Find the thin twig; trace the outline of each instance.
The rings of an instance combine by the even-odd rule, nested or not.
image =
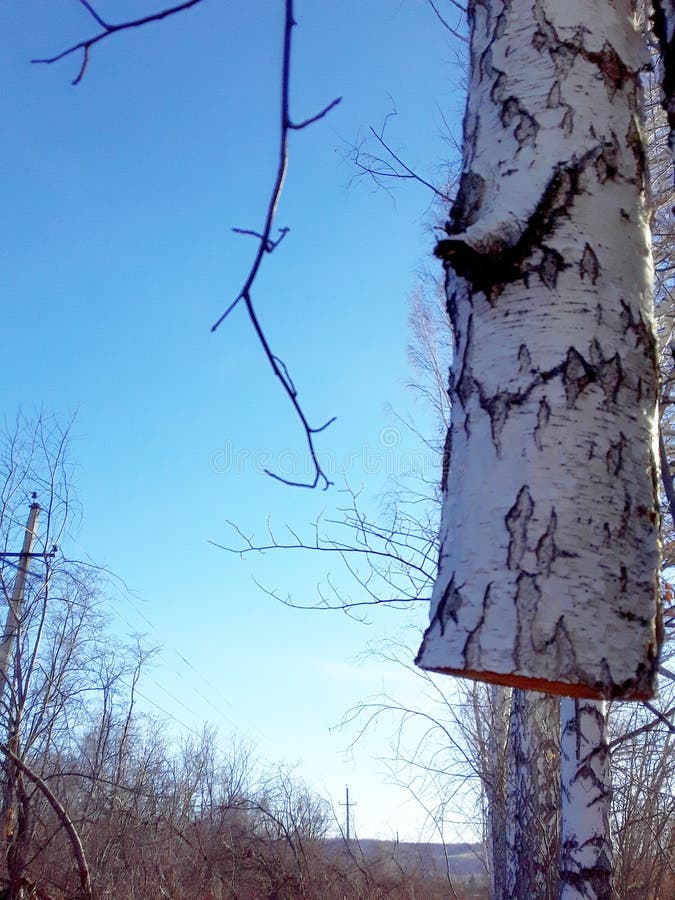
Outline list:
[[[258,249],[241,291],[211,328],[214,333],[240,301],[244,303],[251,323],[274,374],[279,380],[295,411],[304,431],[314,470],[314,476],[311,482],[296,481],[285,478],[268,469],[264,470],[267,475],[289,486],[315,488],[321,481],[325,490],[332,482],[328,479],[319,462],[314,444],[314,437],[336,420],[334,416],[319,427],[311,427],[298,398],[298,393],[285,363],[272,351],[253,304],[252,289],[265,253],[271,253],[279,244],[289,229],[281,228],[278,240],[272,240],[271,234],[288,164],[288,139],[290,130],[300,130],[323,118],[340,102],[341,98],[337,98],[315,115],[298,123],[293,123],[290,116],[290,75],[292,30],[295,24],[293,13],[293,0],[286,0],[282,72],[281,113],[279,155],[275,182],[268,204],[264,227],[261,232],[241,229],[235,229],[240,233],[251,235],[259,239]]]
[[[51,57],[32,59],[31,62],[35,64],[53,64],[78,51],[82,51],[82,62],[79,72],[71,84],[76,85],[80,83],[84,76],[88,65],[90,49],[100,41],[116,33],[159,21],[195,6],[203,0],[188,0],[180,4],[140,18],[116,24],[107,23],[95,10],[87,0],[80,0],[81,4],[103,30],[90,38],[84,39],[55,55]]]
[[[247,278],[240,292],[210,330],[215,331],[243,300],[250,321],[272,369],[290,400],[304,431],[314,470],[314,476],[311,482],[296,481],[285,478],[269,470],[263,470],[272,478],[292,486],[314,488],[321,482],[325,490],[331,483],[319,463],[313,438],[336,420],[334,416],[317,428],[310,425],[298,400],[297,392],[287,368],[279,356],[272,351],[254,307],[251,292],[264,255],[275,250],[289,231],[287,227],[282,227],[276,240],[271,237],[275,217],[282,190],[288,162],[288,135],[291,130],[301,130],[324,118],[342,99],[337,97],[316,114],[298,122],[293,122],[290,115],[290,77],[292,30],[295,24],[293,13],[293,0],[285,0],[285,18],[283,48],[279,158],[274,186],[269,200],[264,227],[261,232],[248,229],[234,228],[237,233],[253,236],[259,241],[258,249]],[[88,0],[80,0],[81,4],[102,30],[93,36],[82,40],[51,57],[32,59],[33,63],[50,64],[55,63],[78,51],[82,51],[82,63],[73,85],[79,84],[87,69],[91,48],[104,39],[116,33],[159,21],[198,5],[202,0],[190,0],[149,15],[114,25],[103,19]]]
[[[643,701],[644,706],[664,724],[673,733],[675,733],[675,726],[670,720],[668,716],[659,710],[652,704],[646,701]]]
[[[675,705],[664,712],[659,712],[656,718],[649,722],[631,731],[616,738],[609,743],[609,750],[613,751],[615,747],[619,746],[627,740],[631,740],[653,730],[666,720],[670,731],[673,727],[669,720],[675,712]]]
[[[441,13],[434,0],[428,0],[429,4],[436,16],[445,28],[455,37],[464,43],[468,43],[468,38],[464,35],[457,31],[457,29],[450,25]],[[450,1],[462,15],[466,15],[466,9],[459,4],[456,0],[450,0]]]
[[[318,121],[324,117],[335,107],[340,103],[342,98],[341,97],[333,100],[321,111],[315,115],[299,123],[288,122],[288,129],[301,130]]]
[[[242,557],[252,553],[263,554],[270,551],[279,551],[298,550],[357,555],[368,558],[383,558],[392,562],[402,562],[401,557],[393,552],[379,550],[369,547],[355,547],[335,541],[323,541],[318,535],[314,544],[305,543],[298,539],[296,543],[290,544],[285,544],[278,542],[273,538],[270,544],[254,544],[251,538],[245,535],[235,523],[228,521],[228,523],[245,542],[245,546],[237,548],[222,544],[212,540],[208,542],[215,547],[238,555]],[[421,566],[410,560],[404,560],[407,569],[418,571],[425,579],[432,580],[432,575]]]
[[[358,175],[369,175],[378,187],[386,187],[379,179],[414,180],[431,191],[435,195],[447,202],[451,202],[451,197],[418,174],[415,170],[406,164],[401,158],[387,143],[384,138],[384,134],[389,118],[398,115],[395,106],[386,116],[379,132],[370,125],[371,134],[386,152],[395,165],[391,161],[362,150],[365,140],[352,147],[350,155],[352,163],[360,170]]]
[[[385,141],[383,137],[384,127],[379,135],[371,125],[370,131],[381,145],[389,154],[401,167],[404,171],[407,177],[414,179],[440,197],[449,202],[451,198],[432,184],[423,178],[413,170],[409,168]]]

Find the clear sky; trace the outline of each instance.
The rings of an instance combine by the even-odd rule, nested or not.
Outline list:
[[[225,735],[234,728],[250,739],[263,759],[295,762],[309,782],[338,802],[349,781],[360,836],[416,837],[422,816],[405,791],[386,788],[378,756],[388,754],[389,732],[382,727],[349,761],[343,753],[355,733],[332,730],[347,709],[384,688],[414,698],[416,682],[397,667],[363,655],[369,645],[400,634],[402,619],[384,609],[365,627],[343,615],[292,611],[260,591],[253,580],[306,602],[316,598],[316,584],[330,572],[338,586],[345,584],[335,560],[280,554],[242,561],[209,543],[233,543],[227,520],[263,537],[267,521],[300,530],[344,503],[342,470],[374,516],[396,473],[426,457],[395,416],[413,416],[423,431],[433,425],[406,388],[409,299],[421,270],[433,267],[430,198],[420,186],[403,185],[391,196],[354,177],[347,150],[396,107],[386,135],[407,162],[429,180],[441,177],[451,153],[445,123],[458,135],[463,98],[458,49],[424,0],[297,1],[291,108],[297,120],[311,115],[338,95],[345,99],[323,122],[292,136],[289,171],[277,222],[292,229],[283,246],[267,259],[254,295],[274,349],[287,363],[311,422],[339,418],[316,442],[338,485],[326,493],[287,488],[262,474],[261,464],[295,473],[307,466],[303,437],[240,309],[212,336],[208,328],[239,291],[256,247],[251,239],[232,234],[232,226],[260,229],[276,163],[282,0],[208,0],[177,18],[105,41],[93,49],[85,80],[71,88],[79,58],[50,67],[29,65],[96,30],[76,0],[8,0],[0,10],[1,157],[0,288],[3,305],[3,369],[0,409],[8,416],[42,407],[65,418],[76,413],[72,447],[83,520],[71,553],[89,556],[119,574],[131,588],[112,607],[121,629],[137,629],[165,647],[142,690],[189,729],[208,719]],[[96,7],[114,22],[161,6],[116,0]],[[427,613],[423,607],[404,624],[421,628]]]

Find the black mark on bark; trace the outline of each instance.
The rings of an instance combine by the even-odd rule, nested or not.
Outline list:
[[[543,430],[550,421],[551,413],[551,408],[546,398],[545,397],[540,400],[537,416],[537,420],[534,432],[534,436],[535,444],[540,451],[543,451],[542,436]]]
[[[640,313],[635,317],[628,303],[621,299],[621,320],[623,329],[625,335],[628,331],[632,331],[635,337],[635,348],[642,347],[645,353],[649,358],[652,364],[654,372],[656,372],[657,366],[657,350],[655,337],[651,328],[642,318]]]
[[[439,624],[441,635],[445,634],[445,628],[451,619],[456,625],[458,621],[457,612],[461,607],[463,602],[460,590],[464,585],[457,587],[455,584],[455,573],[453,572],[452,578],[445,589],[437,607],[435,617]]]
[[[634,77],[633,73],[629,70],[612,45],[606,42],[599,53],[585,52],[584,55],[587,59],[597,65],[603,77],[606,86],[611,96],[618,90],[622,88],[625,81]]]
[[[559,273],[566,267],[562,256],[558,251],[544,246],[542,260],[539,266],[539,274],[542,281],[546,287],[552,290],[556,288]]]
[[[562,368],[562,378],[566,396],[567,405],[570,409],[589,384],[594,383],[599,384],[605,395],[607,402],[617,403],[619,390],[624,381],[621,363],[618,353],[606,360],[603,356],[599,343],[594,339],[591,343],[589,350],[590,359],[586,359],[573,347],[569,348],[565,362]]]
[[[446,225],[446,233],[451,234],[457,234],[462,232],[477,220],[485,192],[485,180],[478,174],[471,171],[462,173],[458,190],[450,212],[450,220]]]
[[[541,597],[541,591],[536,582],[536,576],[522,572],[518,576],[516,582],[516,593],[515,597],[517,617],[517,633],[515,645],[516,668],[520,668],[520,661],[523,656],[523,650],[529,651],[531,644],[530,634],[531,630],[531,624],[536,615]]]
[[[473,377],[469,358],[473,340],[473,316],[472,313],[469,317],[467,325],[467,334],[460,374],[454,387],[454,391],[463,406],[466,407],[475,389],[475,383]]]
[[[446,491],[452,460],[452,425],[447,430],[444,444],[442,462],[442,469],[441,488],[444,493]]]
[[[629,527],[632,511],[632,504],[628,492],[625,492],[624,497],[624,506],[622,511],[618,534],[617,537],[622,540],[625,536]]]
[[[521,344],[518,353],[518,361],[520,374],[532,374],[531,361],[531,357],[528,349],[525,344]]]
[[[579,266],[580,275],[582,279],[589,277],[594,286],[599,276],[600,270],[599,262],[597,257],[590,245],[586,243],[582,257]],[[601,306],[598,305],[599,314],[601,317],[602,311]]]
[[[514,135],[521,148],[527,144],[534,145],[539,128],[537,121],[527,110],[515,96],[510,96],[503,101],[500,117],[503,127],[508,128],[516,121]]]
[[[604,184],[607,180],[615,178],[619,170],[619,143],[615,135],[613,135],[613,141],[604,141],[602,151],[598,156],[595,162],[595,167],[599,182]]]
[[[501,72],[497,75],[490,92],[491,100],[495,103],[500,103],[505,100],[506,92],[506,85],[507,79],[505,73]]]
[[[547,99],[547,108],[556,108],[560,106],[561,100],[561,94],[560,83],[557,79],[553,84],[549,92]]]
[[[461,338],[461,332],[459,328],[459,310],[457,298],[457,291],[451,289],[446,283],[446,310],[453,335],[454,341],[454,349],[457,354]]]
[[[574,347],[568,350],[566,361],[564,365],[562,377],[566,396],[566,400],[568,408],[572,407],[577,399],[593,378],[591,368],[580,353]]]
[[[508,568],[513,570],[519,568],[521,560],[527,549],[527,529],[534,511],[534,504],[527,485],[524,485],[520,490],[514,504],[505,516],[505,524],[510,537],[507,559]]]
[[[607,472],[613,476],[618,476],[621,471],[623,463],[623,454],[627,443],[625,437],[622,432],[618,441],[610,445],[606,455]]]
[[[568,42],[564,43],[559,43],[555,46],[549,48],[550,55],[554,65],[556,73],[561,80],[565,79],[569,73],[579,52],[579,48],[572,45]]]
[[[619,390],[624,381],[621,361],[618,352],[611,357],[604,358],[599,342],[594,338],[590,345],[590,361],[594,374],[594,378],[600,385],[604,391],[607,402],[617,403]]]
[[[646,168],[646,163],[645,148],[641,131],[636,116],[631,116],[631,122],[626,137],[626,143],[630,148],[636,160],[637,172],[638,179],[642,182]]]
[[[434,252],[445,264],[470,283],[474,290],[493,295],[498,287],[526,278],[531,268],[528,262],[534,250],[542,245],[546,238],[552,234],[560,220],[566,216],[580,190],[580,175],[596,158],[600,151],[596,148],[575,161],[558,165],[515,244],[507,245],[502,233],[496,234],[484,252],[479,252],[463,240],[460,232],[438,242]]]
[[[553,509],[546,530],[537,543],[536,552],[537,563],[541,574],[548,576],[550,575],[552,565],[558,555],[554,539],[555,532],[557,527],[557,515]]]
[[[476,640],[480,638],[480,633],[485,621],[490,604],[492,582],[490,582],[484,591],[481,614],[476,627],[469,632],[463,650],[463,657],[468,668],[478,667],[480,664],[479,655],[479,648],[473,646]]]

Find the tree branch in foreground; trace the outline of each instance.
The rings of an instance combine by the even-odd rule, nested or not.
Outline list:
[[[306,482],[287,479],[267,469],[263,470],[269,476],[285,484],[298,487],[314,488],[321,482],[325,490],[332,483],[324,472],[318,459],[314,443],[315,435],[323,431],[334,421],[334,416],[318,427],[311,426],[298,399],[298,393],[284,363],[272,350],[253,304],[252,289],[265,255],[274,251],[288,232],[288,228],[282,228],[276,240],[272,238],[272,231],[288,164],[288,140],[290,131],[303,129],[325,117],[342,99],[336,98],[318,113],[300,122],[294,122],[290,115],[290,72],[292,44],[292,29],[296,23],[293,16],[293,0],[286,0],[282,72],[281,117],[278,164],[274,186],[269,199],[265,221],[262,231],[258,232],[247,229],[233,229],[238,233],[250,235],[258,239],[258,248],[247,277],[241,290],[210,330],[215,332],[232,311],[243,301],[249,318],[265,355],[275,375],[279,380],[292,405],[304,431],[314,470],[313,480]]]
[[[298,394],[285,364],[272,350],[253,304],[252,289],[265,254],[273,252],[288,232],[288,228],[281,228],[278,238],[272,239],[272,231],[288,164],[288,139],[290,131],[299,131],[323,119],[342,99],[337,97],[316,114],[297,122],[292,121],[290,114],[290,74],[292,43],[292,30],[295,24],[293,12],[293,0],[285,0],[285,18],[283,48],[281,104],[281,122],[278,165],[273,189],[269,200],[264,226],[260,232],[249,229],[235,228],[234,232],[254,237],[258,242],[258,249],[241,291],[211,328],[211,332],[215,332],[229,314],[243,301],[250,321],[265,355],[291,403],[304,431],[314,471],[314,478],[307,482],[288,479],[266,469],[264,473],[285,484],[298,487],[315,488],[320,482],[325,490],[332,484],[319,463],[314,443],[315,436],[327,428],[336,418],[331,418],[320,426],[311,426],[298,399]],[[119,24],[112,24],[103,19],[88,0],[78,0],[101,29],[98,33],[71,46],[52,57],[33,59],[33,63],[50,64],[55,63],[79,51],[83,53],[82,64],[73,84],[78,84],[86,73],[91,48],[99,42],[116,33],[159,21],[197,5],[202,0],[190,0],[155,13]]]
[[[52,64],[82,50],[82,64],[72,84],[76,85],[81,82],[87,69],[91,48],[102,40],[116,33],[136,28],[162,20],[199,4],[203,0],[188,0],[180,4],[140,18],[117,24],[108,23],[99,15],[88,0],[80,0],[81,4],[101,28],[102,30],[90,38],[84,39],[51,57],[31,59],[33,64]]]

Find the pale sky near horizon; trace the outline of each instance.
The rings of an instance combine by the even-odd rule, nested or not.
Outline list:
[[[348,149],[395,108],[386,135],[405,161],[428,180],[442,179],[453,151],[446,130],[459,138],[463,95],[459,45],[440,24],[425,0],[346,0],[332,4],[296,0],[291,114],[303,120],[340,95],[343,102],[324,120],[291,138],[290,165],[277,223],[292,229],[281,247],[266,260],[253,295],[275,351],[286,362],[311,423],[338,418],[316,443],[337,484],[327,492],[292,489],[265,477],[263,465],[294,474],[307,465],[303,436],[240,309],[213,336],[208,329],[239,291],[255,249],[252,239],[232,234],[232,226],[260,229],[275,171],[283,3],[279,0],[209,0],[171,20],[110,38],[93,48],[85,79],[71,88],[80,59],[33,67],[29,59],[55,53],[97,29],[76,0],[11,0],[0,9],[0,81],[2,85],[0,287],[4,304],[4,360],[0,410],[11,420],[19,407],[76,417],[72,443],[83,522],[71,549],[108,567],[127,583],[110,613],[122,630],[137,629],[164,646],[142,689],[150,702],[172,713],[178,727],[198,730],[207,719],[226,737],[233,728],[250,740],[263,760],[297,763],[299,774],[338,804],[349,781],[358,835],[416,839],[425,816],[405,790],[386,786],[383,762],[395,729],[383,725],[345,758],[354,730],[334,728],[347,710],[384,689],[412,704],[418,689],[413,675],[367,650],[425,626],[425,607],[405,616],[379,609],[364,626],[341,614],[291,610],[260,590],[253,581],[307,603],[316,598],[316,584],[330,575],[339,590],[355,595],[335,561],[289,553],[242,560],[213,546],[237,541],[227,521],[263,538],[268,521],[309,534],[316,516],[339,517],[345,476],[372,516],[383,514],[386,494],[411,467],[435,479],[434,459],[398,418],[411,418],[423,433],[434,427],[430,414],[405,386],[413,379],[407,357],[409,301],[423,271],[434,270],[431,196],[417,184],[401,184],[391,196],[354,177]],[[161,7],[161,3],[101,2],[96,8],[113,22]],[[450,826],[449,840],[473,835]]]

